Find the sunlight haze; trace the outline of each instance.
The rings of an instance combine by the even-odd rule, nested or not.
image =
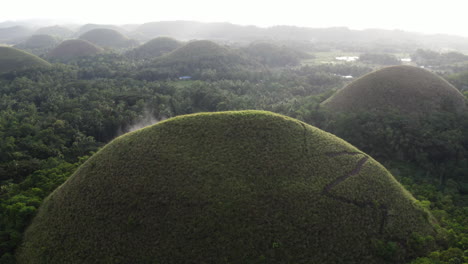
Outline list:
[[[205,22],[228,22],[236,24],[266,27],[277,25],[291,25],[309,27],[348,27],[352,29],[378,28],[387,29],[397,29],[425,33],[441,33],[468,36],[465,25],[461,21],[464,17],[468,6],[468,2],[457,0],[435,1],[417,1],[398,0],[386,2],[365,0],[351,1],[336,0],[318,1],[293,0],[289,1],[250,1],[246,0],[230,1],[202,0],[198,1],[146,1],[142,0],[126,1],[115,1],[105,0],[99,1],[85,0],[73,2],[68,1],[48,0],[40,1],[20,0],[18,1],[4,1],[0,13],[0,22],[8,20],[45,19],[57,20],[59,22],[85,23],[138,24],[155,21],[180,20],[191,20]]]

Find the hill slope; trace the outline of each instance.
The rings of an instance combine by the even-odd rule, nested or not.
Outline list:
[[[97,28],[86,32],[79,37],[79,39],[85,40],[90,42],[101,47],[116,48],[127,48],[132,47],[137,45],[136,41],[128,38],[116,30],[103,28]]]
[[[33,35],[23,42],[19,44],[15,45],[15,48],[22,49],[37,55],[41,55],[46,53],[48,52],[56,46],[59,42],[59,40],[49,35]]]
[[[73,176],[46,199],[25,235],[24,243],[17,253],[18,263],[271,263],[364,263],[382,263],[381,245],[394,245],[391,257],[400,262],[414,253],[407,244],[411,234],[433,235],[435,231],[429,221],[430,217],[389,173],[379,163],[341,139],[294,119],[262,111],[242,111],[199,114],[177,117],[117,138],[88,160]]]
[[[0,73],[14,70],[18,70],[26,68],[35,67],[47,67],[51,65],[48,62],[36,56],[20,50],[10,47],[0,46]]]
[[[86,24],[77,29],[76,34],[76,36],[79,36],[85,33],[95,29],[107,29],[114,30],[123,34],[125,33],[125,30],[119,26],[107,24]]]
[[[98,47],[95,45],[87,41],[78,39],[67,40],[62,42],[54,49],[48,54],[48,57],[56,59],[69,59],[79,57],[89,56],[93,56],[103,51],[102,48]]]
[[[210,70],[218,74],[229,74],[239,70],[245,70],[245,67],[256,65],[255,62],[244,57],[239,53],[208,40],[203,40],[199,41],[193,41],[161,57],[155,59],[143,67],[142,74],[145,75],[145,70],[149,69],[149,70],[163,73],[168,72],[169,77],[175,77],[185,75],[196,76],[198,79],[202,75],[204,71]]]
[[[180,47],[182,44],[176,40],[171,38],[165,37],[159,37],[149,41],[142,45],[128,52],[127,55],[132,58],[139,59],[150,59],[161,56],[174,50]]]
[[[333,96],[322,104],[333,111],[352,112],[383,110],[381,111],[396,110],[405,113],[417,115],[435,111],[441,111],[458,112],[465,109],[465,100],[462,94],[454,87],[445,80],[426,70],[411,66],[402,65],[400,66],[393,66],[384,68],[368,74],[354,81],[339,91]]]

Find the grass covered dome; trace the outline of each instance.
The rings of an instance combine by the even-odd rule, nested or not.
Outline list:
[[[128,48],[132,47],[137,46],[137,41],[130,39],[121,33],[116,30],[112,29],[104,28],[97,28],[88,31],[80,35],[79,39],[85,40],[90,42],[101,47],[108,48],[117,48],[119,49],[124,48]]]
[[[16,70],[19,70],[32,67],[49,67],[50,65],[48,62],[34,55],[18,49],[4,46],[0,46],[0,73]]]
[[[297,120],[268,112],[256,111],[205,113],[176,117],[117,138],[84,163],[73,176],[46,199],[25,234],[24,242],[17,252],[17,263],[360,263],[382,263],[385,257],[382,253],[382,245],[392,245],[393,258],[398,262],[415,254],[407,244],[410,238],[416,234],[426,236],[435,234],[430,215],[417,205],[416,201],[393,177],[389,172],[373,159],[339,138]]]
[[[150,59],[158,57],[168,53],[182,46],[182,43],[174,39],[167,37],[157,37],[130,51],[126,53],[129,57],[137,59]]]
[[[45,49],[53,47],[57,45],[58,44],[58,40],[54,37],[50,35],[42,34],[40,35],[33,35],[23,42],[15,46],[16,47],[22,49],[20,48],[29,49]]]
[[[81,57],[92,56],[96,55],[104,51],[103,49],[85,40],[77,39],[69,39],[71,40],[66,40],[62,42],[49,53],[48,57],[56,59],[69,59]]]
[[[437,111],[460,112],[466,108],[464,96],[454,87],[449,83],[435,74],[424,69],[412,66],[403,65],[397,66],[386,67],[370,73],[354,81],[339,91],[333,96],[324,102],[323,105],[330,110],[342,112],[353,112],[383,110],[397,110],[403,113],[419,115]]]

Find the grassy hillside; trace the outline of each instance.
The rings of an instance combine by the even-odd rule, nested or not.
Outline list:
[[[96,28],[98,29],[93,29],[81,35],[79,39],[85,40],[90,42],[101,47],[114,48],[122,49],[123,48],[129,48],[137,45],[136,41],[128,38],[116,30],[103,28]]]
[[[436,234],[431,223],[432,217],[418,205],[416,200],[375,160],[339,138],[294,119],[272,113],[259,111],[204,113],[173,118],[115,139],[81,166],[73,176],[46,199],[25,235],[24,243],[17,252],[18,263],[275,263],[374,263],[393,262],[397,263],[430,249],[435,241],[430,236]]]
[[[149,41],[142,45],[128,52],[127,55],[132,58],[139,59],[150,59],[161,56],[174,50],[183,45],[180,42],[174,39],[166,37],[159,37]]]
[[[89,31],[96,29],[107,29],[114,30],[123,34],[123,33],[127,32],[122,28],[120,27],[115,25],[105,24],[86,24],[77,29],[76,34],[76,36],[79,36]]]
[[[54,49],[47,56],[54,59],[69,59],[79,57],[92,56],[97,54],[103,51],[102,48],[98,47],[95,45],[87,41],[78,39],[74,39],[68,40],[62,42]]]
[[[238,52],[236,52],[228,48],[207,40],[203,40],[199,41],[192,41],[170,53],[156,59],[145,66],[141,72],[144,74],[146,70],[155,71],[159,73],[168,73],[169,77],[177,77],[182,75],[199,76],[203,75],[204,72],[211,71],[214,75],[238,71],[254,65],[260,66],[253,61],[247,58]]]
[[[339,91],[333,96],[322,104],[333,111],[352,112],[382,110],[384,111],[395,110],[405,113],[418,115],[436,111],[440,111],[459,112],[466,108],[465,100],[462,94],[454,87],[445,80],[426,70],[417,67],[403,65],[399,66],[393,66],[384,68],[368,74],[354,81]]]
[[[25,41],[14,46],[16,48],[21,49],[34,54],[37,55],[42,55],[47,53],[51,50],[58,45],[59,41],[58,39],[52,36],[43,34],[44,35],[34,35],[30,37],[26,40]]]
[[[0,46],[0,73],[27,68],[34,67],[47,67],[51,65],[48,62],[36,56],[20,50],[10,47]]]
[[[57,44],[57,39],[49,35],[41,34],[43,35],[34,35],[30,37],[25,41],[24,42],[17,45],[15,46],[29,49],[46,48],[53,46]]]

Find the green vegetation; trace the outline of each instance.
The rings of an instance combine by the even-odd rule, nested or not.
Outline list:
[[[86,32],[80,35],[79,39],[85,40],[90,42],[98,46],[105,48],[125,49],[133,47],[139,44],[134,40],[128,38],[116,30],[103,28],[97,28]]]
[[[419,49],[414,52],[411,56],[412,61],[413,61],[419,65],[428,67],[435,67],[451,65],[461,63],[468,63],[468,56],[462,53],[453,51],[451,52],[441,53],[430,50]]]
[[[402,63],[401,62],[396,56],[388,54],[382,53],[364,53],[359,56],[359,61],[366,63],[372,64],[385,65],[399,65]]]
[[[93,56],[104,51],[99,47],[87,41],[78,39],[73,39],[71,40],[66,40],[61,43],[48,54],[48,57],[52,59],[63,60],[68,60],[74,58]]]
[[[334,111],[345,112],[376,111],[398,111],[412,115],[425,115],[431,112],[444,111],[458,113],[466,109],[466,103],[462,94],[448,82],[434,74],[426,70],[411,66],[393,66],[384,68],[368,74],[354,81],[339,91],[332,97],[323,103],[325,107]]]
[[[0,73],[12,71],[17,70],[21,70],[26,68],[41,67],[49,67],[50,65],[48,62],[36,56],[20,50],[16,49],[16,48],[0,46]]]
[[[56,160],[49,162],[49,168],[36,171],[20,184],[10,184],[2,186],[0,194],[0,212],[2,217],[0,219],[0,252],[3,252],[0,256],[0,264],[16,263],[12,252],[21,242],[23,232],[36,212],[43,199],[66,180],[87,157],[83,157],[79,162],[72,164],[65,162],[60,162]]]
[[[273,67],[286,66],[291,66],[298,65],[302,59],[309,59],[314,57],[306,53],[283,46],[278,46],[274,44],[268,43],[258,42],[250,44],[247,48],[242,49],[247,53],[249,57],[254,58],[262,64]]]
[[[435,246],[437,233],[431,223],[433,219],[399,183],[379,163],[339,138],[296,120],[272,113],[256,111],[239,111],[180,116],[117,138],[88,160],[69,180],[46,199],[25,235],[24,242],[17,254],[18,263],[136,262],[183,263],[193,262],[278,263],[361,263],[364,258],[367,263],[398,262],[426,253]]]
[[[180,42],[174,39],[166,37],[159,37],[149,41],[142,45],[126,53],[131,58],[141,60],[146,59],[146,60],[161,56],[174,50],[183,45]]]

